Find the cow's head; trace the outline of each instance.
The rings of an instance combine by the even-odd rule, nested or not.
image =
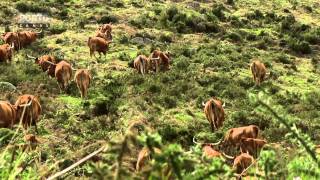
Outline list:
[[[52,77],[55,77],[55,74],[56,64],[53,64],[53,63],[49,65],[47,72],[48,75]]]

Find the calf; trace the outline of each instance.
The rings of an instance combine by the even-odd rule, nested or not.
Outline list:
[[[254,163],[254,158],[250,155],[246,153],[242,153],[234,159],[233,168],[237,174],[243,174],[246,169],[253,163]]]
[[[0,101],[0,128],[11,128],[16,122],[16,108],[8,102],[4,101]]]
[[[105,56],[109,48],[109,44],[113,41],[108,41],[102,38],[98,37],[89,37],[87,44],[88,44],[90,51],[90,56],[91,58],[93,54],[95,56],[94,52],[96,51],[98,52],[100,57],[102,52]]]
[[[265,80],[266,74],[266,68],[264,64],[260,61],[259,60],[255,60],[255,62],[254,60],[250,66],[251,71],[253,75],[253,79],[256,84],[256,85],[260,86],[261,83]]]
[[[85,69],[80,69],[76,71],[75,75],[75,79],[74,79],[80,92],[81,96],[81,98],[83,98],[87,97],[88,88],[89,88],[92,77],[91,79],[91,75],[89,71]]]
[[[0,62],[7,62],[7,63],[12,61],[13,53],[14,45],[13,43],[11,47],[9,44],[2,44],[4,45],[0,45]]]
[[[15,104],[15,105],[17,109],[17,118],[20,122],[20,118],[22,121],[22,125],[23,125],[25,129],[32,125],[34,125],[37,133],[37,123],[40,119],[40,117],[42,110],[40,103],[38,98],[32,95],[30,95],[26,94],[26,95],[19,96]],[[24,115],[23,112],[24,108],[25,110]]]
[[[261,139],[249,138],[241,138],[240,145],[240,149],[242,153],[250,153],[248,154],[255,156],[253,157],[257,157],[258,153],[263,147],[267,142],[267,141]]]
[[[206,104],[202,104],[204,105],[204,112],[208,121],[209,121],[213,133],[216,128],[216,130],[222,126],[225,118],[224,105],[220,100],[213,98],[209,99]]]
[[[56,64],[50,64],[48,71],[48,75],[49,75],[56,78],[59,86],[60,90],[66,91],[66,89],[71,79],[72,75],[72,69],[70,64],[65,61],[62,61]]]

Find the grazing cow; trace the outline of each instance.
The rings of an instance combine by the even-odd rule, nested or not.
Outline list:
[[[149,67],[149,59],[144,55],[139,55],[139,56],[135,58],[134,63],[134,65],[133,63],[135,69],[140,73],[143,75],[147,73],[148,73]]]
[[[20,48],[23,47],[24,47],[31,44],[31,43],[35,42],[37,38],[39,33],[42,33],[40,32],[24,31],[20,31],[22,32],[18,32],[18,34],[20,42]]]
[[[213,98],[212,98],[205,103],[207,104],[203,104],[204,106],[204,112],[208,121],[209,121],[213,133],[216,128],[216,130],[222,126],[225,118],[224,105],[220,100]]]
[[[98,37],[89,37],[88,42],[89,43],[87,43],[90,49],[90,56],[91,58],[93,54],[95,56],[94,52],[96,51],[98,52],[100,57],[102,52],[105,56],[109,48],[109,44],[113,41],[108,41],[102,38]]]
[[[149,57],[150,59],[154,58],[158,58],[159,59],[158,62],[158,67],[160,67],[160,69],[164,70],[166,70],[164,71],[169,70],[170,58],[170,56],[168,52],[162,52],[158,50],[154,50]]]
[[[237,174],[241,174],[244,173],[245,170],[253,163],[254,163],[254,158],[250,155],[246,153],[242,153],[234,159],[233,168]]]
[[[54,56],[49,55],[45,55],[38,57],[34,57],[27,55],[27,57],[28,57],[35,60],[35,63],[39,65],[43,71],[44,72],[46,72],[48,70],[50,65],[52,64],[56,64],[57,62]]]
[[[0,128],[11,128],[16,122],[16,108],[8,102],[4,101],[0,101]]]
[[[261,83],[265,80],[266,74],[266,68],[264,64],[260,61],[259,60],[255,60],[255,62],[254,60],[250,66],[251,71],[253,75],[253,79],[256,84],[256,85],[260,86]]]
[[[145,166],[147,160],[150,160],[150,156],[151,154],[150,150],[146,147],[142,148],[138,155],[138,157],[136,165],[136,170],[139,171],[144,167],[142,166]],[[154,152],[158,154],[162,153],[161,152],[161,150],[157,148],[154,148]]]
[[[86,98],[87,96],[88,89],[90,85],[91,80],[91,78],[92,80],[91,75],[89,71],[85,69],[80,69],[76,71],[75,75],[75,79],[74,79],[80,92],[81,96],[81,98]]]
[[[256,157],[258,154],[258,153],[263,147],[267,142],[266,140],[251,138],[241,138],[240,145],[240,149],[242,153],[248,153]]]
[[[234,146],[240,145],[242,137],[243,138],[257,138],[258,136],[259,130],[258,126],[254,125],[248,125],[250,126],[246,126],[235,128],[233,128],[227,131],[227,132],[224,139],[224,143],[225,143],[232,145],[236,145]]]
[[[7,63],[11,61],[12,61],[13,54],[14,44],[13,45],[13,46],[8,45],[10,44],[2,44],[4,45],[0,45],[0,62],[7,62]]]
[[[65,61],[62,61],[56,64],[50,64],[49,68],[48,73],[49,76],[54,77],[56,78],[59,85],[60,90],[66,91],[66,89],[71,79],[72,75],[72,69],[70,64]]]
[[[21,117],[22,119],[22,125],[23,125],[25,129],[32,125],[34,125],[37,133],[37,122],[41,119],[38,117],[40,117],[42,110],[40,103],[38,98],[32,95],[24,94],[26,95],[19,96],[15,104],[15,105],[17,109],[17,119],[19,122]],[[23,113],[23,109],[25,109],[24,116]]]
[[[14,32],[8,32],[4,33],[1,37],[1,40],[2,38],[4,42],[11,45],[14,44],[15,49],[18,50],[20,49],[20,42],[18,33]]]
[[[109,24],[105,24],[101,25],[98,29],[99,32],[103,33],[110,32],[111,34],[112,30],[112,25],[110,22]]]

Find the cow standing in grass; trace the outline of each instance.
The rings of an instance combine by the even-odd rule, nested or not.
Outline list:
[[[13,55],[14,44],[13,43],[11,47],[9,44],[2,44],[4,45],[0,45],[0,62],[7,62],[7,63],[12,61]]]
[[[97,37],[89,37],[87,44],[88,44],[90,51],[90,56],[91,58],[93,54],[95,56],[94,52],[95,54],[96,50],[98,52],[100,57],[101,57],[101,53],[105,55],[106,57],[106,52],[107,52],[109,48],[109,44],[113,41],[108,41],[103,38]]]
[[[35,63],[39,65],[43,71],[44,72],[45,72],[50,68],[48,67],[52,64],[56,64],[57,62],[56,58],[54,56],[50,55],[45,55],[38,57],[33,57],[29,55],[27,55],[28,58],[33,59],[34,59]]]
[[[16,108],[8,102],[6,101],[0,101],[0,128],[10,128],[15,124],[17,120],[16,115]]]
[[[81,98],[86,98],[87,96],[88,89],[90,85],[91,80],[91,78],[92,80],[91,75],[89,71],[85,69],[80,69],[76,71],[75,75],[75,79],[74,79],[80,92],[81,96]]]
[[[57,80],[60,90],[65,91],[66,91],[67,86],[68,86],[70,81],[72,77],[72,69],[70,64],[65,61],[62,61],[56,64],[50,64],[48,71],[48,75],[52,77],[55,77]]]
[[[35,42],[38,36],[38,34],[42,33],[41,32],[25,31],[20,31],[22,32],[18,32],[19,42],[20,40],[20,45],[19,47],[21,48],[31,44],[31,43]]]
[[[4,42],[11,45],[14,45],[15,49],[18,50],[20,49],[20,42],[18,33],[14,32],[8,32],[4,33],[1,37],[1,40],[2,38]]]
[[[204,104],[203,103],[204,108],[204,112],[208,121],[209,121],[211,127],[212,133],[215,130],[219,129],[223,124],[225,118],[224,105],[220,100],[213,98],[212,98],[209,100]]]
[[[39,99],[36,97],[35,96],[26,94],[26,95],[19,96],[16,102],[15,101],[15,106],[17,109],[17,120],[19,121],[21,117],[22,119],[22,125],[23,125],[25,129],[32,125],[34,125],[37,132],[37,123],[40,119],[40,117],[42,110]],[[24,108],[25,110],[24,115],[23,112]]]
[[[265,80],[267,72],[266,74],[266,68],[264,64],[260,61],[258,60],[256,60],[252,62],[250,66],[250,69],[252,73],[254,82],[256,83],[256,85],[260,86],[261,83]]]
[[[241,174],[244,173],[245,170],[253,163],[254,163],[254,158],[250,155],[246,153],[242,153],[234,159],[233,168],[233,169],[237,174]]]

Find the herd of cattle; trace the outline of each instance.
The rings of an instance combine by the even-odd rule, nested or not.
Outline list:
[[[237,173],[241,173],[254,162],[254,158],[258,156],[258,151],[266,144],[266,140],[258,139],[259,128],[253,125],[243,127],[233,128],[226,133],[225,138],[217,143],[201,143],[204,155],[210,158],[217,157],[222,157],[234,159],[233,167]],[[59,86],[60,90],[65,91],[72,78],[73,71],[76,71],[74,78],[82,98],[86,98],[92,77],[88,69],[73,69],[72,65],[65,60],[59,61],[53,56],[49,55],[45,55],[38,57],[27,56],[34,59],[36,64],[51,77],[56,78]],[[6,101],[0,101],[0,128],[12,128],[14,124],[22,123],[24,128],[34,125],[37,132],[36,122],[40,120],[41,108],[39,99],[32,95],[23,95],[19,97],[14,105]],[[6,32],[1,37],[6,44],[0,46],[0,62],[8,62],[12,61],[14,51],[17,51],[37,40],[39,32],[25,31],[19,32]],[[145,75],[151,71],[158,72],[161,70],[166,71],[170,69],[171,56],[169,52],[163,52],[159,50],[154,50],[148,57],[144,55],[138,55],[134,60],[132,65],[140,74]],[[101,53],[105,55],[109,48],[109,45],[112,41],[112,24],[104,24],[98,28],[95,36],[88,39],[87,44],[90,50],[90,56],[95,55],[95,52]],[[224,102],[216,98],[211,98],[205,103],[203,103],[205,115],[210,124],[212,132],[222,127],[225,119]],[[266,68],[262,62],[256,60],[251,63],[250,67],[253,77],[254,82],[258,85],[266,79]],[[216,146],[221,146],[240,148],[240,155],[234,158],[218,151],[213,148]],[[145,148],[140,151],[136,167],[138,171],[143,166],[144,162],[149,156],[150,152]],[[198,144],[194,137],[194,142]]]

